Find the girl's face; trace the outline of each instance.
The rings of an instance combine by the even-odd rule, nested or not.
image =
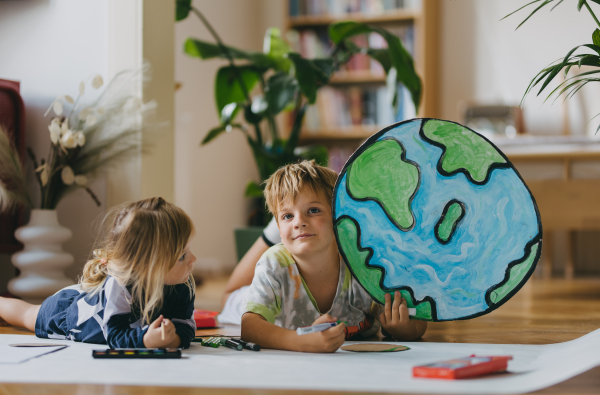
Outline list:
[[[193,268],[193,263],[197,260],[190,250],[190,247],[193,235],[188,242],[184,251],[183,255],[179,258],[175,264],[170,270],[165,277],[165,285],[173,285],[185,283],[188,279],[191,272]]]

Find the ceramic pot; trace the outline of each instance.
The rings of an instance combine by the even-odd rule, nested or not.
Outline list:
[[[259,237],[261,237],[263,233],[264,227],[246,227],[244,228],[238,228],[234,229],[235,241],[236,243],[237,261],[238,263],[248,250],[249,250]]]
[[[72,237],[72,231],[59,224],[56,210],[34,209],[31,213],[30,220],[28,224],[19,228],[15,231],[15,237],[24,244],[24,249],[12,256],[12,264],[21,271],[19,276],[9,282],[8,289],[11,293],[31,303],[40,303],[47,297],[55,293],[59,290],[74,283],[64,275],[64,269],[73,263],[73,255],[63,251],[61,245]]]

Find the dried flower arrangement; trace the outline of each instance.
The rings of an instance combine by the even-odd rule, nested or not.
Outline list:
[[[144,103],[138,98],[129,94],[129,88],[141,78],[142,72],[125,71],[116,75],[91,106],[80,107],[86,88],[86,82],[80,82],[77,99],[73,99],[70,95],[59,96],[53,101],[45,115],[51,111],[56,115],[51,120],[48,128],[50,135],[50,144],[48,156],[38,161],[32,150],[28,148],[27,153],[34,166],[36,179],[40,187],[41,197],[39,209],[55,209],[59,201],[68,193],[78,188],[85,189],[98,206],[101,202],[88,186],[88,180],[94,177],[99,170],[109,165],[129,158],[131,154],[142,149],[140,135],[142,120],[154,107],[154,102]],[[6,131],[0,130],[0,212],[8,211],[18,206],[35,207],[31,194],[27,186],[25,172],[23,166],[24,161],[11,143]],[[101,75],[96,75],[91,78],[90,86],[96,90],[104,85]]]

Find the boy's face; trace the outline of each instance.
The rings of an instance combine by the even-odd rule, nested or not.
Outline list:
[[[330,203],[320,194],[313,191],[309,188],[304,188],[298,194],[294,202],[288,201],[281,204],[278,213],[278,223],[282,241],[285,246],[292,255],[303,258],[307,258],[316,253],[322,252],[330,248],[335,242],[331,213]]]

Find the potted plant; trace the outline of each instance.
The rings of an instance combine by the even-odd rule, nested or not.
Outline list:
[[[70,239],[73,232],[59,224],[56,207],[65,195],[79,188],[84,189],[99,207],[100,202],[88,185],[88,179],[93,178],[99,170],[116,161],[128,159],[130,153],[137,152],[141,147],[139,120],[153,108],[153,103],[143,104],[139,98],[128,95],[127,88],[132,82],[140,79],[140,72],[122,72],[116,76],[93,103],[84,107],[81,99],[87,89],[86,82],[80,82],[76,99],[69,95],[62,95],[56,98],[45,115],[52,111],[55,116],[51,118],[48,128],[50,143],[47,157],[38,160],[31,149],[26,150],[35,170],[35,176],[40,192],[40,201],[37,205],[29,191],[23,166],[24,160],[9,139],[6,131],[0,129],[0,212],[6,212],[20,206],[31,210],[29,223],[15,231],[16,238],[24,244],[24,250],[13,255],[12,262],[21,272],[17,278],[11,280],[8,286],[11,293],[33,302],[38,302],[73,282],[64,276],[63,270],[73,262],[72,255],[62,250],[61,244]],[[101,75],[95,75],[88,84],[96,90],[104,84]]]
[[[598,27],[591,33],[592,43],[579,45],[570,50],[565,57],[554,62],[549,66],[544,68],[532,79],[523,96],[522,103],[535,86],[541,87],[537,93],[538,97],[558,75],[564,70],[564,80],[548,94],[546,100],[555,95],[557,98],[565,93],[565,100],[571,97],[587,84],[591,82],[599,82],[600,80],[595,74],[600,73],[600,22],[590,6],[589,1],[600,5],[600,0],[577,0],[577,8],[579,12],[583,8],[585,8]],[[534,4],[537,6],[517,27],[517,29],[533,16],[533,15],[546,6],[553,5],[552,10],[564,0],[534,0],[521,7],[503,18],[504,19],[529,6]],[[569,78],[569,72],[576,67],[579,71],[582,66],[587,66],[593,68],[593,70],[581,72]],[[592,53],[573,54],[580,48],[586,48],[592,51]],[[596,131],[600,130],[600,124]]]
[[[200,144],[205,145],[224,133],[237,130],[244,134],[252,151],[260,177],[260,181],[250,180],[246,186],[245,195],[257,201],[256,210],[250,222],[256,228],[250,228],[245,236],[240,230],[236,231],[236,242],[240,257],[245,251],[243,245],[248,247],[255,241],[270,218],[265,209],[263,197],[263,181],[281,166],[304,159],[315,159],[318,164],[327,165],[328,153],[326,147],[319,145],[299,147],[299,140],[307,106],[315,103],[318,90],[329,83],[332,74],[356,53],[365,53],[381,64],[387,76],[387,86],[391,93],[392,104],[396,107],[398,102],[399,83],[408,88],[417,111],[421,99],[422,83],[415,70],[413,59],[398,37],[381,28],[351,21],[334,23],[329,26],[328,33],[332,45],[327,58],[308,59],[292,51],[277,28],[268,28],[264,38],[263,52],[246,51],[226,45],[202,13],[192,5],[192,0],[176,0],[176,22],[185,19],[192,13],[198,17],[214,39],[213,43],[191,38],[185,41],[183,49],[189,56],[203,60],[225,58],[229,64],[218,69],[215,79],[215,102],[220,124],[210,130]],[[360,47],[350,39],[354,36],[372,33],[379,33],[387,43],[387,48]],[[287,134],[278,129],[275,117],[283,111],[292,111],[291,128]],[[243,114],[243,121],[238,120],[238,113]]]

